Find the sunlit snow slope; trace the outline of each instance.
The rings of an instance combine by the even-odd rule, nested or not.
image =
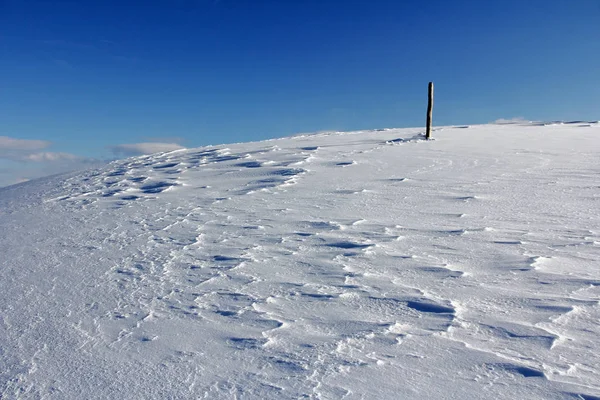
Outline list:
[[[435,141],[424,141],[418,129],[325,133],[267,141],[178,151],[115,162],[102,169],[45,179],[0,189],[0,398],[5,399],[300,399],[600,399],[600,126],[596,123],[448,127],[434,131]]]

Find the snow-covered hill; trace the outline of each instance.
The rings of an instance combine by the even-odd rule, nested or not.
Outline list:
[[[178,151],[115,162],[103,169],[40,180],[0,189],[0,398],[5,399],[298,399],[599,399],[600,391],[600,128],[596,123],[448,127],[434,131],[434,141],[423,141],[419,129],[326,133],[259,142]]]

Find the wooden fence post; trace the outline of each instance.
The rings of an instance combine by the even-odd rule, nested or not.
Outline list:
[[[431,135],[432,116],[433,104],[433,99],[434,87],[433,82],[429,82],[428,89],[428,104],[427,113],[426,134],[426,139],[429,140]]]

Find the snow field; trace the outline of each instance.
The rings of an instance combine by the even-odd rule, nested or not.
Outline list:
[[[419,129],[321,133],[267,141],[177,151],[114,162],[102,169],[25,183],[0,190],[0,316],[0,398],[146,398],[330,399],[465,398],[592,399],[600,397],[600,269],[598,124],[573,124],[446,127],[433,131],[434,141],[423,141]]]

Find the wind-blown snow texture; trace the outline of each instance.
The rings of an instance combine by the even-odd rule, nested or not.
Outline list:
[[[184,150],[115,162],[102,169],[25,183],[0,190],[0,398],[48,399],[232,399],[449,399],[453,398],[600,399],[600,128],[596,122],[571,124],[450,127],[434,131],[435,141],[423,141],[418,129],[325,133],[260,142]]]

